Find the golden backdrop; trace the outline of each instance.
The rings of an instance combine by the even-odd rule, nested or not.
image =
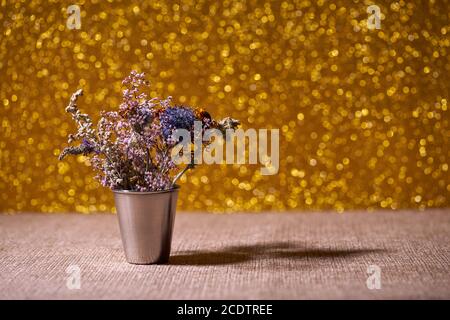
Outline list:
[[[207,108],[217,118],[229,115],[242,121],[244,128],[280,128],[280,170],[276,176],[260,176],[259,165],[234,165],[199,166],[182,181],[179,209],[217,212],[304,209],[332,209],[338,211],[359,208],[421,208],[450,206],[450,181],[449,177],[450,135],[448,103],[450,81],[449,44],[449,1],[376,1],[382,13],[380,29],[367,29],[367,7],[376,2],[351,0],[329,1],[267,1],[159,1],[63,1],[2,1],[0,6],[0,113],[1,121],[0,156],[0,211],[69,211],[88,212],[113,210],[113,194],[93,180],[94,175],[81,157],[58,163],[57,156],[66,144],[66,136],[76,128],[64,110],[72,92],[81,87],[85,92],[78,105],[84,111],[96,116],[101,109],[115,109],[121,98],[121,80],[133,69],[146,72],[152,83],[152,95],[162,96],[173,95],[175,101]],[[77,4],[81,9],[81,28],[70,30],[66,25],[68,5]]]

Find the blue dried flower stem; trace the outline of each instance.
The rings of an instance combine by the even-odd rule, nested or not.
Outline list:
[[[191,151],[191,162],[181,171],[176,175],[172,181],[171,186],[173,188],[178,180],[190,169],[192,169],[195,167],[194,160],[194,153],[195,152]]]

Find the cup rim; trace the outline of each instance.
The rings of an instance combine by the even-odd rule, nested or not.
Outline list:
[[[181,188],[180,187],[179,185],[175,185],[171,188],[166,190],[156,191],[144,191],[144,192],[128,190],[116,190],[112,189],[113,192],[119,194],[126,194],[139,195],[156,194],[167,193],[177,191]]]

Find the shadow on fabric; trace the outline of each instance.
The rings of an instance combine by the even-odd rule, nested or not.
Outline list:
[[[284,242],[278,242],[274,243],[263,243],[251,245],[224,247],[224,249],[212,251],[186,251],[170,257],[169,264],[172,265],[215,265],[236,264],[257,259],[329,259],[360,256],[375,253],[384,252],[385,250],[376,248],[372,249],[368,248],[343,249],[335,248],[303,248],[300,244]]]

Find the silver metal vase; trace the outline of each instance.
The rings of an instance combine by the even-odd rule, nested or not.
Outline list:
[[[179,187],[177,186],[167,191],[147,192],[120,191],[114,190],[115,202],[123,245],[127,262],[133,264],[163,264],[168,262],[170,254],[172,234],[175,216]]]

